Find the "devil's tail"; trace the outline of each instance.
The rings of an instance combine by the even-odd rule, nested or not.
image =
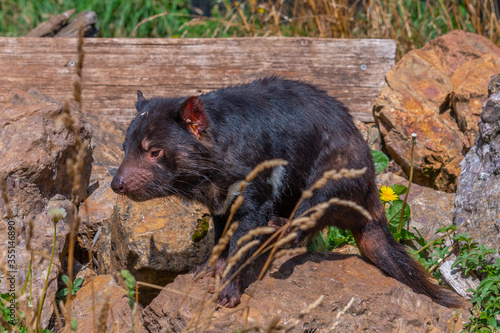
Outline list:
[[[379,268],[389,275],[406,285],[412,288],[415,292],[427,295],[435,302],[446,307],[454,307],[456,308],[465,306],[465,300],[456,294],[438,285],[431,282],[429,273],[415,260],[409,255],[404,246],[395,240],[387,226],[387,219],[382,211],[376,219],[371,221],[359,229],[352,231],[357,244],[365,256]]]

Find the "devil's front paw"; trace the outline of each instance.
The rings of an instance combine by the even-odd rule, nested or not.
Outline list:
[[[232,308],[239,304],[243,293],[238,283],[234,281],[230,281],[228,285],[224,288],[223,288],[219,294],[217,302],[219,305],[227,307]]]
[[[217,275],[221,276],[227,259],[225,256],[220,256],[217,260],[215,265],[213,268],[208,265],[208,259],[198,265],[197,266],[194,270],[195,277],[201,276],[202,277],[214,277]]]

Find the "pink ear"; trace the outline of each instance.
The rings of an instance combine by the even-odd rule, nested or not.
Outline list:
[[[201,132],[209,127],[209,122],[205,113],[202,102],[200,98],[196,96],[193,96],[186,99],[180,107],[179,114],[182,120],[186,125],[189,130],[199,139],[201,138]]]

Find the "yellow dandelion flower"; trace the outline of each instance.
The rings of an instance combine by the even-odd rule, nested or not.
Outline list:
[[[382,187],[380,190],[380,199],[384,202],[388,202],[393,201],[398,199],[398,196],[397,196],[392,188],[384,186],[382,186]]]
[[[265,11],[265,9],[261,7],[258,9],[258,10],[260,14],[263,14]]]

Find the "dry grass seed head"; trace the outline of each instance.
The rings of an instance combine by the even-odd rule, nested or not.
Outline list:
[[[239,246],[255,237],[262,235],[270,234],[275,233],[276,229],[272,227],[259,227],[254,229],[253,229],[244,235],[238,240],[236,245],[239,247]]]
[[[287,235],[281,239],[278,240],[274,245],[275,248],[279,248],[284,245],[294,240],[297,236],[297,232],[291,232],[291,233]]]
[[[34,222],[32,218],[30,218],[28,222],[28,232],[26,242],[26,249],[29,253],[32,249],[31,248],[31,241],[33,237],[34,229]]]
[[[11,208],[9,199],[8,194],[6,181],[7,177],[7,175],[2,175],[1,180],[2,200],[3,200],[6,211],[6,217],[7,219],[11,219],[13,217],[13,213]]]
[[[329,327],[328,331],[334,331],[335,329],[339,324],[339,320],[342,315],[351,307],[355,299],[353,296],[350,301],[348,303],[336,316],[336,321]]]
[[[59,328],[63,329],[63,325],[62,323],[60,314],[55,299],[52,299],[52,303],[54,311],[55,317],[56,317]]]
[[[218,244],[213,247],[212,253],[208,261],[208,265],[213,268],[217,260],[225,249],[229,243],[232,236],[238,227],[238,222],[236,221],[232,223],[231,223],[225,235],[219,239],[219,240]]]
[[[366,172],[367,168],[366,167],[361,169],[350,169],[332,170],[326,171],[320,179],[314,183],[312,187],[307,190],[303,192],[302,197],[304,198],[308,198],[312,197],[313,191],[320,188],[324,187],[329,181],[333,181],[348,178],[357,178],[361,176]]]
[[[217,309],[216,304],[220,292],[223,288],[223,285],[221,285],[221,278],[218,274],[215,277],[215,290],[214,292],[206,304],[205,308],[201,308],[197,315],[196,322],[197,324],[199,317],[203,319],[200,326],[196,325],[188,329],[188,331],[192,331],[197,332],[202,331],[206,331],[209,327],[215,311]]]
[[[284,166],[288,164],[289,163],[285,160],[281,159],[275,159],[271,160],[268,160],[263,162],[259,164],[246,176],[245,181],[248,183],[252,181],[258,174],[266,169],[275,167],[280,166]]]
[[[240,207],[244,200],[244,197],[241,195],[239,195],[235,200],[231,206],[230,209],[230,214],[233,215]]]
[[[363,207],[352,201],[348,200],[344,200],[336,198],[332,198],[327,202],[331,205],[333,204],[345,206],[353,209],[357,211],[361,214],[368,220],[372,220],[372,217],[370,213]]]
[[[244,254],[250,250],[253,247],[259,244],[261,242],[258,240],[254,240],[249,242],[242,247],[232,256],[228,259],[228,262],[224,271],[222,275],[223,278],[225,278],[233,266],[242,258]]]
[[[307,248],[305,247],[301,247],[297,248],[289,249],[284,249],[277,251],[274,257],[274,259],[277,259],[284,256],[288,256],[291,257],[303,254],[307,252]]]
[[[293,330],[302,320],[305,316],[311,313],[314,309],[320,305],[323,300],[324,296],[322,294],[316,301],[311,304],[305,309],[300,312],[298,317],[294,322],[294,323],[287,327],[284,331],[285,332],[289,332]]]
[[[106,326],[108,315],[108,314],[110,307],[109,303],[111,296],[109,293],[105,295],[99,314],[97,325],[97,332],[105,332],[106,330]]]

